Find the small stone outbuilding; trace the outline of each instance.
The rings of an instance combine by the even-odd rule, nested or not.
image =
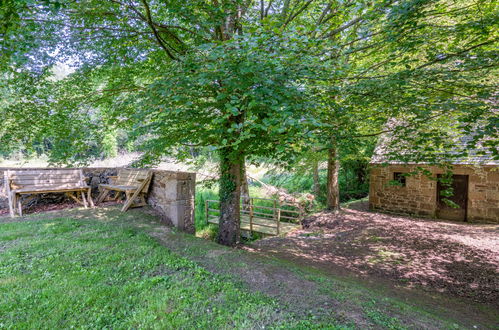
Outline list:
[[[434,166],[422,166],[433,174],[430,178],[424,174],[417,174],[413,176],[408,176],[401,180],[401,174],[413,171],[417,165],[387,164],[389,165],[371,164],[369,200],[370,209],[383,211],[416,215],[450,220],[476,222],[487,222],[499,223],[499,165],[455,165],[453,169],[453,182],[454,196],[448,198],[460,206],[460,208],[452,208],[441,200],[439,192],[441,188],[441,183],[435,179],[445,171],[441,168]],[[402,181],[400,185],[394,185],[390,184],[392,180]]]
[[[388,161],[383,155],[379,145],[371,162],[369,204],[371,210],[415,215],[457,221],[492,223],[499,223],[499,161],[494,159],[490,153],[482,154],[478,157],[476,152],[465,159],[455,159],[452,163],[452,179],[453,196],[447,198],[459,206],[459,208],[449,206],[439,192],[447,187],[437,178],[446,172],[442,167],[416,163],[406,164],[394,161]],[[418,169],[429,170],[430,175],[421,173]],[[411,172],[416,174],[407,176],[403,175]]]

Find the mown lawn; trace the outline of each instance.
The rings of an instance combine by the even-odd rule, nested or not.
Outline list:
[[[238,329],[257,328],[305,329],[388,328],[393,329],[416,328],[465,328],[482,323],[479,317],[470,319],[458,317],[453,309],[429,306],[424,302],[414,304],[412,298],[389,297],[384,290],[366,287],[348,279],[332,277],[282,259],[270,258],[247,251],[229,248],[167,228],[145,209],[136,209],[122,214],[116,206],[89,210],[74,209],[29,216],[12,221],[7,218],[0,218],[0,328],[36,329],[85,328],[197,328]]]
[[[237,283],[225,277],[213,274],[192,262],[173,253],[130,224],[102,221],[89,219],[56,218],[38,221],[0,223],[0,328],[120,328],[252,328],[272,325],[276,327],[309,327],[309,320],[297,320],[291,313],[283,313],[276,302],[260,294],[248,292]]]

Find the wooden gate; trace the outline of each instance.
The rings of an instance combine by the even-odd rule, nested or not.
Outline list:
[[[451,186],[453,190],[453,196],[445,197],[441,195],[442,190],[448,189],[448,186],[443,184],[439,180],[437,184],[437,217],[443,219],[461,221],[466,221],[467,215],[468,187],[468,175],[452,175],[452,182]],[[453,207],[444,202],[443,198],[446,198],[460,207]]]
[[[284,234],[296,229],[301,228],[301,220],[303,217],[303,212],[294,205],[286,203],[280,203],[276,200],[260,198],[250,198],[248,202],[241,200],[240,209],[240,228],[245,231],[261,233],[261,234],[274,236]],[[220,202],[215,200],[205,200],[205,215],[206,223],[218,224],[220,215]]]

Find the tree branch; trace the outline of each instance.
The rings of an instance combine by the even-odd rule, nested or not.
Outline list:
[[[148,4],[146,0],[142,0],[142,2],[145,8],[146,12],[146,14],[147,22],[153,32],[154,35],[157,41],[160,46],[166,53],[170,59],[175,60],[176,60],[176,58],[170,51],[166,45],[165,41],[163,40],[156,29],[155,25],[152,20],[150,9]]]

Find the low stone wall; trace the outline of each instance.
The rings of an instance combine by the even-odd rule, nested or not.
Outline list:
[[[194,233],[194,209],[195,187],[196,174],[194,173],[159,170],[153,170],[153,175],[148,196],[148,202],[159,214],[163,221],[184,231]],[[108,183],[107,176],[117,175],[118,168],[82,168],[84,175],[90,178],[89,183],[92,188],[92,194],[95,199],[98,194],[98,185],[104,183]],[[23,170],[44,169],[42,168],[0,168],[0,208],[8,208],[8,202],[4,185],[4,172],[9,169],[14,170]],[[38,196],[33,203],[50,202],[60,202],[68,200],[63,194],[45,194]]]
[[[406,177],[406,187],[389,185],[395,171],[405,173],[414,170],[416,165],[392,165],[385,166],[372,165],[370,176],[370,184],[369,201],[370,209],[397,213],[412,214],[429,217],[436,217],[437,207],[437,182],[422,174]],[[481,166],[455,165],[453,171],[455,175],[469,175],[467,214],[467,220],[471,222],[499,223],[499,171],[498,166]],[[443,169],[435,166],[428,166],[424,168],[429,170],[434,178],[439,174],[444,174]]]

